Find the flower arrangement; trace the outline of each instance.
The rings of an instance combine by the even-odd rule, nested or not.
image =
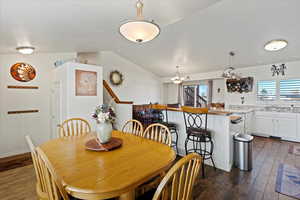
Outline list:
[[[102,123],[109,122],[113,124],[115,122],[116,116],[114,109],[111,105],[102,104],[102,105],[97,106],[93,114],[92,113],[92,117],[96,120],[98,124]]]

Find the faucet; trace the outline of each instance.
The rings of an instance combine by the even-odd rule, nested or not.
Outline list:
[[[292,103],[290,106],[290,110],[293,111],[294,109],[294,105]]]
[[[245,102],[245,97],[243,97],[245,96],[241,97],[241,104],[244,104]]]

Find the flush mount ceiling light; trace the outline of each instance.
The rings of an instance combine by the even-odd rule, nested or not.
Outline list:
[[[34,52],[35,48],[33,47],[27,47],[23,46],[25,47],[17,47],[16,49],[19,53],[29,55],[27,54],[32,54]]]
[[[178,84],[182,83],[185,79],[185,78],[181,76],[179,70],[179,66],[176,66],[176,73],[175,77],[171,78],[171,80],[174,84]]]
[[[284,48],[288,45],[288,42],[286,40],[280,39],[275,39],[277,40],[272,40],[266,43],[264,47],[265,50],[268,51],[278,51]]]
[[[135,20],[128,21],[122,24],[119,29],[120,34],[127,39],[133,42],[140,43],[144,43],[152,40],[157,37],[160,33],[160,27],[156,24],[155,24],[153,20],[151,21],[144,20],[144,18],[142,14],[143,4],[140,0],[138,0],[136,4],[137,14],[137,19]]]

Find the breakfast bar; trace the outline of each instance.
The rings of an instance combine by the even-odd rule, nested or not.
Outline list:
[[[216,167],[217,168],[225,171],[230,172],[232,167],[233,161],[233,138],[234,132],[230,131],[231,129],[231,112],[209,110],[208,114],[207,123],[208,130],[212,132],[212,139],[214,144],[213,157]],[[168,108],[168,120],[177,124],[178,134],[178,153],[181,155],[185,155],[185,141],[187,134],[186,134],[184,118],[182,110],[179,108]],[[209,165],[213,165],[209,159],[204,162]],[[193,145],[190,142],[189,145]]]

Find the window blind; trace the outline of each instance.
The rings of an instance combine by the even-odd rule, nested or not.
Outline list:
[[[280,83],[280,99],[282,100],[286,100],[299,101],[300,99],[300,79],[290,79],[288,80],[281,80]]]
[[[276,81],[274,80],[269,80],[265,81],[258,81],[257,84],[257,99],[261,101],[276,100]]]

